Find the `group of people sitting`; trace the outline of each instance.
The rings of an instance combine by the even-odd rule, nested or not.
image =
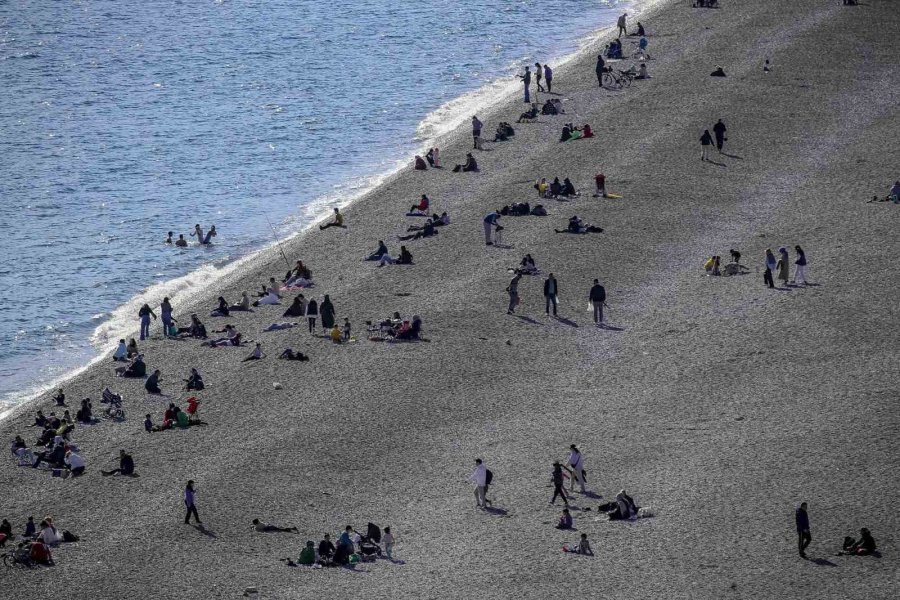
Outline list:
[[[629,520],[637,517],[639,508],[631,497],[622,489],[616,496],[614,501],[600,505],[598,510],[607,514],[610,520]]]
[[[476,161],[471,153],[466,153],[466,160],[464,164],[458,164],[453,168],[453,172],[478,172],[479,168]]]
[[[590,138],[594,135],[589,124],[585,124],[582,129],[570,123],[564,125],[561,135],[560,140],[562,142],[570,141],[585,138]]]
[[[225,334],[224,336],[202,342],[201,345],[211,347],[234,347],[243,345],[244,342],[242,334],[238,332],[232,325],[228,324],[221,330],[214,330],[213,333]]]
[[[366,534],[361,534],[352,527],[348,525],[338,538],[337,546],[331,539],[330,535],[326,533],[317,548],[313,541],[307,541],[296,563],[289,559],[286,563],[290,566],[302,565],[307,566],[319,565],[329,567],[347,566],[362,561],[366,562],[375,560],[380,556],[385,555],[388,560],[393,560],[392,554],[395,542],[390,527],[385,527],[383,532],[377,525],[369,522]],[[271,530],[285,531],[285,527]]]
[[[509,141],[507,140],[515,135],[514,128],[507,122],[500,122],[497,127],[494,138],[493,142]]]
[[[541,114],[554,116],[556,115],[565,114],[562,104],[561,100],[557,98],[552,98],[547,100],[544,104],[541,109]]]
[[[621,40],[617,38],[607,45],[605,49],[605,54],[607,58],[612,59],[624,59],[622,44]]]
[[[28,518],[22,538],[17,544],[12,554],[16,562],[26,566],[41,565],[50,566],[54,564],[51,551],[51,547],[56,547],[63,542],[73,542],[78,541],[78,537],[68,531],[59,531],[54,524],[52,517],[48,516],[41,521],[39,530],[35,525],[33,516]],[[0,524],[0,547],[4,547],[9,542],[16,541],[16,537],[12,531],[12,526],[6,518]]]
[[[579,194],[568,177],[564,178],[563,182],[559,181],[558,177],[555,177],[552,182],[548,183],[546,178],[542,178],[535,183],[533,187],[536,189],[540,198],[548,198],[557,199],[561,197],[578,196]]]
[[[718,0],[696,0],[692,5],[692,7],[718,8]],[[844,0],[845,5],[849,2],[856,3],[856,0]]]
[[[523,202],[521,203],[514,203],[510,205],[505,205],[498,211],[501,216],[526,216],[530,215],[535,216],[547,216],[547,210],[539,203],[532,208],[528,202]]]
[[[439,149],[436,147],[432,148],[429,148],[424,158],[418,155],[414,156],[414,170],[427,170],[429,165],[433,168],[441,168]]]
[[[45,449],[37,451],[30,448],[21,436],[16,436],[11,445],[11,452],[15,457],[19,466],[30,466],[37,469],[42,463],[47,463],[55,476],[79,476],[83,474],[87,464],[80,454],[78,448],[70,438],[70,433],[73,429],[72,424],[62,432],[58,429],[53,429],[52,422],[45,424],[45,428],[35,444],[36,447],[41,447]],[[39,419],[44,415],[39,415]]]
[[[403,340],[417,340],[421,339],[422,320],[419,315],[414,315],[411,321],[402,319],[399,312],[395,312],[392,317],[382,320],[375,326],[371,320],[366,322],[369,331],[381,335],[380,339]]]
[[[287,272],[282,281],[284,288],[307,288],[313,286],[311,270],[304,264],[302,260],[297,260],[294,268]]]
[[[721,265],[721,257],[717,255],[712,256],[705,261],[704,268],[707,276],[731,276],[743,274],[749,271],[749,268],[740,264],[741,253],[738,250],[730,249],[731,262],[724,266],[724,270]]]
[[[164,413],[161,425],[155,425],[150,414],[145,415],[144,427],[146,432],[150,433],[168,430],[177,427],[183,429],[193,426],[202,426],[207,424],[200,419],[198,415],[200,400],[196,397],[192,396],[187,399],[187,407],[186,411],[182,409],[174,403],[170,403]]]
[[[605,231],[600,227],[583,223],[583,221],[575,215],[569,219],[567,227],[563,230],[555,229],[555,233],[570,233],[575,234],[598,233]]]

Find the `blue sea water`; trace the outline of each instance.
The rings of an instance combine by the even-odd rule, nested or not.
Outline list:
[[[217,269],[273,241],[272,223],[280,237],[303,228],[327,202],[339,202],[370,185],[433,136],[464,119],[525,64],[542,63],[576,50],[579,38],[612,22],[621,11],[615,0],[424,1],[394,0],[266,0],[159,1],[143,3],[84,0],[59,1],[25,0],[0,3],[0,252],[0,403],[16,403],[38,387],[87,362],[108,346],[106,338],[135,323],[130,311],[116,310],[150,287],[185,289],[216,274]],[[188,234],[194,223],[215,224],[219,233],[215,246],[175,249],[162,244],[167,231]]]

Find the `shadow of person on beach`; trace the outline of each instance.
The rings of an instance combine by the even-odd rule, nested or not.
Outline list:
[[[837,567],[838,565],[824,558],[817,558],[815,559],[810,559],[809,563],[810,562],[818,566],[822,566]]]
[[[741,160],[744,158],[738,155],[730,154],[725,152],[721,152],[722,155],[731,158]]]
[[[620,331],[624,331],[624,328],[604,324],[602,325],[597,325],[596,328],[597,329],[609,331],[614,331],[618,332]]]
[[[518,319],[527,323],[535,325],[541,325],[541,323],[534,319],[528,316],[515,314],[514,316]]]
[[[552,317],[557,321],[561,323],[569,326],[574,328],[578,328],[579,326],[577,323],[569,319],[562,317],[556,316]]]
[[[720,167],[727,168],[727,164],[718,162],[711,159],[707,159],[705,162],[709,164],[715,165]]]
[[[489,506],[483,509],[486,513],[497,516],[508,516],[508,511],[501,507]]]
[[[217,534],[213,531],[206,528],[204,524],[200,523],[201,524],[192,524],[191,526],[196,530],[204,535],[213,539],[218,539]]]

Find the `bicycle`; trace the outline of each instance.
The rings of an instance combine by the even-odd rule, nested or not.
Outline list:
[[[611,87],[617,87],[621,89],[625,85],[624,79],[621,75],[617,75],[610,67],[603,75],[603,81],[604,85]],[[630,85],[630,82],[627,84]]]
[[[8,568],[20,567],[27,568],[33,567],[33,563],[27,550],[23,550],[20,548],[13,548],[3,555],[3,563]]]
[[[629,71],[625,71],[621,70],[619,71],[621,78],[622,84],[626,87],[630,86],[634,80],[636,76],[635,72]]]

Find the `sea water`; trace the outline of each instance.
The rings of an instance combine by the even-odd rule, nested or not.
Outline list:
[[[0,4],[0,303],[0,403],[14,403],[96,356],[137,324],[136,309],[150,289],[152,299],[187,292],[214,279],[243,256],[304,227],[323,211],[364,191],[430,139],[468,119],[474,110],[514,85],[513,74],[577,50],[579,39],[614,22],[622,8],[617,1],[579,0],[332,0],[201,0],[128,3],[103,0],[21,1]],[[201,247],[188,235],[195,223],[218,228],[213,247]],[[183,250],[162,244],[169,230],[185,236],[192,244]]]

